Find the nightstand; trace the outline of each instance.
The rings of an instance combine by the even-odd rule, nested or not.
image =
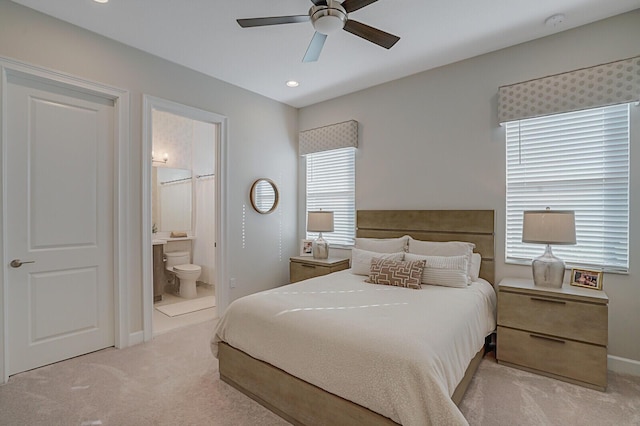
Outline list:
[[[506,278],[500,282],[498,289],[498,305],[497,358],[499,363],[591,388],[604,391],[607,385],[608,300],[604,292],[566,285],[559,289],[533,286],[533,280]]]
[[[290,282],[292,283],[319,276],[335,272],[349,268],[349,259],[339,259],[335,258],[321,259],[315,259],[312,257],[296,256],[290,258]]]

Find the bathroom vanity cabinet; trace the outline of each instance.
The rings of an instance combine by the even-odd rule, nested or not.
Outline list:
[[[153,299],[154,303],[163,300],[164,288],[166,280],[164,271],[163,250],[164,244],[153,244]]]

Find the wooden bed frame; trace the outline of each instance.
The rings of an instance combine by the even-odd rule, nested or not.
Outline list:
[[[398,425],[390,419],[295,377],[267,363],[256,359],[225,343],[219,343],[219,370],[221,379],[294,425]],[[438,241],[468,241],[476,244],[476,250],[482,257],[480,276],[493,284],[495,276],[494,249],[494,210],[362,210],[357,212],[357,237],[390,238],[410,235],[417,240]],[[482,348],[471,361],[463,378],[454,391],[452,399],[457,406],[460,402],[485,352]]]

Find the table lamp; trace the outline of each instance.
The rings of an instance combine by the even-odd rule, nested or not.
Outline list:
[[[312,211],[308,212],[307,231],[312,232],[319,232],[319,235],[317,239],[312,242],[312,251],[314,259],[328,259],[329,245],[327,241],[323,239],[322,232],[334,232],[334,219],[333,212],[319,210],[321,211]]]
[[[575,215],[573,211],[552,211],[548,206],[546,210],[534,211],[525,211],[523,215],[523,226],[522,243],[546,244],[546,249],[543,255],[532,261],[532,268],[534,283],[537,286],[561,288],[564,279],[565,265],[563,261],[552,254],[551,245],[567,245],[576,244],[575,223]]]

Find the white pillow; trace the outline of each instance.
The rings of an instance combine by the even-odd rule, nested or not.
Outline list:
[[[469,273],[471,281],[474,282],[478,281],[479,277],[479,273],[481,266],[482,256],[478,253],[473,253],[471,259],[471,261]]]
[[[457,241],[440,242],[434,241],[422,241],[409,238],[408,252],[421,255],[432,256],[456,256],[463,255],[467,257],[468,268],[471,268],[471,259],[475,245],[473,243]],[[467,273],[471,278],[471,270],[469,269]]]
[[[378,239],[374,238],[356,238],[355,247],[359,249],[381,253],[394,253],[406,251],[409,236],[405,235],[406,236],[395,238]]]
[[[423,271],[422,283],[427,284],[451,287],[466,287],[471,283],[468,274],[468,262],[467,257],[463,255],[459,256],[427,256],[405,253],[405,261],[410,261],[425,260],[425,267]]]
[[[390,253],[381,253],[353,248],[352,250],[351,265],[351,272],[352,274],[369,276],[370,272],[371,262],[374,257],[377,258],[392,260],[397,261],[402,261],[404,257],[404,252]]]
[[[469,255],[469,258],[475,247],[475,244],[467,242],[453,241],[444,242],[415,240],[409,236],[408,248],[408,252],[411,253],[430,256],[448,256]]]

